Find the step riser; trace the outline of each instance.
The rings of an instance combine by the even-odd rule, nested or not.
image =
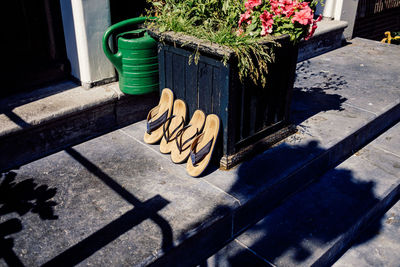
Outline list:
[[[308,41],[304,41],[300,43],[299,49],[298,62],[300,62],[311,58],[328,52],[338,48],[342,46],[343,33],[344,29],[338,29],[340,30],[333,31],[314,38]]]
[[[194,236],[188,239],[180,245],[167,253],[160,255],[158,259],[150,264],[157,266],[183,266],[194,265],[210,256],[262,218],[269,212],[275,208],[288,197],[305,187],[314,181],[327,171],[338,165],[361,148],[366,145],[400,120],[400,103],[394,107],[373,120],[317,157],[295,172],[280,181],[245,204],[239,209],[235,211],[233,215],[222,219],[215,223],[209,228],[204,229]],[[229,236],[226,229],[233,229]],[[150,258],[147,262],[151,262]],[[181,261],[185,258],[185,262]]]
[[[309,41],[302,40],[299,45],[298,63],[300,62],[322,54],[341,47],[344,39],[343,32],[347,26],[347,22],[341,21],[321,21],[313,37]]]
[[[151,108],[156,105],[159,97],[155,93],[143,96],[123,96],[123,99],[110,101],[105,103],[101,103],[95,107],[78,111],[41,124],[36,127],[31,127],[16,134],[5,136],[0,139],[0,171],[11,169],[59,151],[69,146],[74,145],[116,129],[144,119]]]
[[[312,265],[313,267],[328,266],[332,266],[347,250],[351,245],[354,240],[375,221],[382,217],[396,202],[400,200],[400,185],[399,185],[392,190],[391,190],[389,194],[376,205],[363,217],[339,240],[326,252]]]

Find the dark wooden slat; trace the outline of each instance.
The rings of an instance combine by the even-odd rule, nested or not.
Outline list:
[[[184,56],[178,54],[174,54],[173,59],[172,68],[174,73],[173,74],[173,88],[171,88],[175,94],[176,99],[185,99],[185,77],[184,73],[186,60]]]
[[[199,72],[198,90],[198,94],[199,108],[205,112],[207,114],[213,113],[212,112],[211,100],[212,96],[212,88],[213,76],[212,78],[213,71],[213,67],[200,61],[199,66]]]
[[[267,94],[266,90],[268,89],[264,88],[259,88],[257,94],[258,92],[257,100],[256,117],[255,130],[256,132],[261,131],[265,124],[266,113],[265,115],[265,110],[269,101],[271,101],[271,100],[266,98],[266,94]]]
[[[220,109],[221,86],[221,69],[217,67],[213,67],[213,75],[212,73],[213,80],[212,95],[211,102],[212,108],[211,112],[214,113],[219,113]]]
[[[165,87],[170,88],[170,89],[173,88],[173,68],[172,63],[173,65],[173,53],[172,53],[169,51],[165,51]]]
[[[252,87],[253,88],[247,88],[247,92],[246,92],[249,96],[250,101],[249,108],[249,118],[248,116],[249,124],[249,129],[248,136],[245,137],[247,137],[254,134],[256,132],[257,106],[257,93],[255,90],[259,89],[258,87],[257,89]]]
[[[193,63],[189,65],[188,63],[185,63],[185,68],[183,76],[185,76],[185,99],[188,106],[189,114],[190,118],[192,116],[194,112],[198,107],[197,101],[198,81],[198,65],[197,65]]]
[[[248,92],[246,92],[247,88],[246,87],[242,87],[242,95],[241,112],[242,116],[241,114],[241,139],[245,139],[249,134],[249,130],[250,126],[249,124],[250,122],[249,118],[250,114],[250,109],[249,104],[250,106],[250,100]]]
[[[161,45],[159,45],[159,52],[158,56],[159,66],[159,79],[160,93],[166,86],[166,81],[165,60],[166,56],[165,55],[165,46]]]

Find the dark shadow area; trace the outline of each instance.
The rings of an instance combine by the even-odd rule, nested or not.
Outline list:
[[[4,174],[2,174],[0,188],[0,216],[10,213],[15,212],[21,217],[29,212],[36,213],[43,220],[53,220],[58,219],[58,216],[54,215],[53,207],[57,205],[57,202],[51,200],[57,193],[57,188],[50,188],[46,185],[39,185],[34,182],[34,179],[27,179],[20,182],[15,182],[15,180],[17,173],[11,171]]]
[[[322,70],[319,72],[313,72],[309,66],[311,64],[309,60],[297,64],[296,75],[296,81],[294,85],[291,118],[292,122],[297,125],[318,113],[333,110],[343,110],[342,105],[347,99],[338,94],[332,94],[333,91],[341,90],[347,86],[347,81],[342,76]],[[310,86],[310,80],[314,83]],[[331,90],[331,93],[326,92]]]
[[[72,266],[78,264],[92,255],[97,251],[101,249],[143,221],[149,219],[159,226],[162,233],[162,247],[163,251],[167,251],[173,247],[173,235],[171,226],[164,218],[156,213],[170,203],[167,200],[158,195],[145,202],[141,201],[99,168],[74,149],[68,148],[66,152],[117,194],[125,200],[134,206],[134,208],[89,236],[47,262],[44,266]]]
[[[3,45],[6,49],[2,59],[4,69],[2,73],[2,87],[0,91],[0,98],[5,96],[10,95],[23,91],[30,91],[46,84],[67,78],[70,72],[69,63],[67,58],[62,19],[61,14],[60,1],[40,0],[34,2],[27,0],[4,2],[4,10],[7,10],[14,18],[18,18],[18,23],[9,23],[9,26],[4,29],[4,35],[9,37],[4,39]]]
[[[137,0],[133,1],[129,0],[110,0],[111,23],[114,24],[124,20],[136,17],[138,17],[145,14],[145,9],[149,8],[149,4],[144,0]]]
[[[149,214],[155,214],[169,203],[169,202],[158,195],[153,198],[143,203],[139,206],[127,212],[101,229],[92,234],[88,237],[76,244],[43,265],[41,266],[73,266],[83,261],[96,252],[116,239],[120,236],[145,220],[149,218]],[[165,239],[163,239],[163,244],[165,244]]]
[[[27,179],[20,181],[16,181],[17,172],[9,171],[11,172],[1,173],[0,180],[0,260],[1,258],[10,266],[23,266],[23,264],[13,250],[14,244],[14,239],[8,236],[19,232],[23,230],[23,224],[22,222],[23,216],[30,212],[35,213],[43,220],[55,220],[59,218],[54,213],[53,207],[57,205],[56,201],[51,200],[57,193],[57,188],[50,188],[46,185],[39,185],[34,182],[34,179]],[[17,218],[5,219],[5,221],[2,220],[2,216],[13,213],[18,214],[21,219]]]
[[[279,179],[289,174],[298,168],[308,160],[323,152],[324,151],[319,145],[317,141],[311,141],[305,145],[293,145],[291,146],[284,143],[278,146],[272,148],[248,161],[242,163],[239,167],[237,172],[238,178],[236,183],[231,188],[230,192],[241,192],[242,183],[253,188],[266,187],[275,183]],[[317,168],[314,172],[318,172]]]
[[[279,263],[285,265],[302,265],[311,257],[316,249],[327,246],[349,231],[370,209],[380,201],[375,195],[373,190],[376,185],[373,181],[358,180],[349,169],[333,169],[310,185],[304,190],[292,195],[295,191],[314,180],[320,171],[318,166],[311,170],[309,176],[298,180],[294,179],[290,182],[279,180],[267,180],[282,174],[287,169],[302,163],[302,159],[310,155],[323,153],[323,149],[319,147],[317,142],[311,142],[305,146],[276,148],[280,152],[265,153],[248,162],[241,165],[238,171],[238,182],[233,186],[232,191],[237,191],[245,186],[264,187],[271,186],[271,203],[264,203],[271,208],[256,207],[268,214],[263,220],[244,233],[243,239],[254,241],[249,247],[267,260],[273,263],[279,259]],[[376,235],[381,227],[381,223],[378,219],[370,228],[369,232],[364,234],[357,242],[362,243],[367,241]],[[241,261],[247,251],[244,250],[229,258],[229,262],[234,265],[237,261]],[[279,258],[285,255],[290,255],[285,258]],[[272,198],[277,198],[276,202]]]
[[[14,238],[5,238],[9,235],[20,232],[23,228],[20,219],[14,218],[1,223],[0,224],[0,259],[2,259],[10,266],[24,266],[23,264],[13,250],[14,244]]]

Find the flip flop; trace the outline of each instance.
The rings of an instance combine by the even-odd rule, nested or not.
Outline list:
[[[163,129],[163,136],[160,143],[160,152],[165,154],[170,153],[173,146],[177,137],[178,132],[184,127],[186,119],[187,109],[186,103],[182,99],[178,99],[174,101],[174,102],[172,115],[166,120],[170,122],[167,128],[164,122]]]
[[[144,142],[148,144],[153,144],[159,142],[163,135],[163,126],[166,122],[168,125],[169,121],[167,119],[171,116],[174,98],[173,93],[170,89],[166,88],[162,91],[160,99],[159,104],[155,107],[148,113],[147,120],[147,129],[144,135]]]
[[[205,125],[202,133],[194,139],[191,145],[190,150],[190,156],[187,162],[186,168],[189,175],[196,177],[202,174],[207,167],[209,163],[214,149],[218,134],[220,125],[220,121],[218,116],[214,114],[211,114],[206,117]]]
[[[200,134],[204,126],[206,116],[204,112],[200,110],[196,110],[193,115],[188,125],[184,127],[177,133],[177,137],[172,147],[171,154],[171,160],[175,163],[181,163],[186,162],[188,158],[190,153],[190,147],[193,140],[196,137]]]

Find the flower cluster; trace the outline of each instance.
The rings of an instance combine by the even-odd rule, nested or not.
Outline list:
[[[301,0],[247,0],[244,5],[245,8],[244,13],[241,14],[238,23],[238,35],[248,34],[252,36],[265,36],[269,34],[279,35],[288,33],[293,41],[298,41],[302,38],[309,39],[314,33],[317,26],[317,22],[321,20],[321,16],[314,20],[314,13],[308,2]]]

